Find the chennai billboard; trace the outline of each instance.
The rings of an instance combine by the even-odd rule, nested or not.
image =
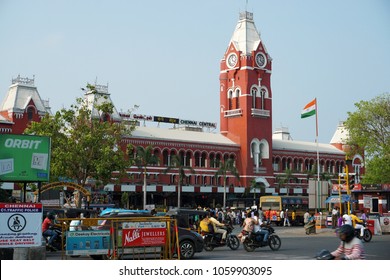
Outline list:
[[[50,137],[25,135],[4,134],[0,136],[0,181],[7,182],[36,182],[40,181],[44,182],[49,181],[50,165],[50,148],[51,146]]]

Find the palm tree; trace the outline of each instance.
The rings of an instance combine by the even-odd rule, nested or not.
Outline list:
[[[171,159],[170,164],[164,172],[165,174],[171,170],[172,168],[177,169],[177,170],[179,177],[177,182],[178,184],[178,208],[180,208],[181,204],[181,187],[184,179],[187,175],[186,174],[186,170],[189,170],[193,175],[195,172],[193,168],[189,166],[185,166],[184,162],[181,156],[176,154],[171,157]]]
[[[223,209],[227,208],[226,207],[226,184],[228,172],[235,176],[239,181],[240,177],[240,174],[239,176],[238,170],[235,166],[235,162],[234,159],[230,158],[221,163],[221,164],[215,175],[216,176],[222,176],[223,178],[223,191],[224,189],[223,196]]]
[[[251,184],[249,189],[246,188],[246,189],[249,193],[252,190],[254,190],[254,196],[253,194],[254,201],[254,205],[256,205],[256,190],[259,189],[259,192],[261,196],[261,189],[265,188],[267,186],[262,182],[257,182],[255,179],[251,181]]]
[[[292,170],[287,168],[284,174],[278,175],[276,176],[276,180],[279,186],[279,188],[289,184],[290,180],[295,178],[295,177]],[[288,192],[287,194],[289,194]]]
[[[136,153],[134,159],[134,164],[138,166],[143,172],[143,209],[146,209],[147,179],[147,168],[149,165],[153,165],[158,164],[159,160],[159,159],[153,152],[153,147],[149,145],[145,148],[141,146],[137,146],[136,149]]]

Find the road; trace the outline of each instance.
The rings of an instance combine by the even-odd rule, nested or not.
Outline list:
[[[194,259],[199,260],[313,260],[316,253],[323,249],[333,250],[339,245],[339,240],[333,230],[328,228],[317,230],[317,234],[306,235],[302,227],[275,227],[276,234],[281,238],[282,244],[281,248],[277,251],[273,251],[268,247],[259,248],[252,252],[246,252],[241,244],[236,252],[226,247],[215,248],[212,252],[205,251],[195,254]],[[374,235],[370,243],[364,243],[367,260],[390,260],[390,234]],[[47,252],[47,260],[58,260],[62,258],[60,252]],[[86,260],[91,258],[85,257],[75,258],[65,257],[65,259],[76,260]],[[237,226],[234,231],[238,233],[239,229]]]

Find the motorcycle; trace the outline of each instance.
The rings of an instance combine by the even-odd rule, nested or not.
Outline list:
[[[236,250],[239,248],[240,242],[237,236],[235,236],[232,232],[234,228],[231,224],[227,224],[224,229],[227,231],[226,239],[226,243],[221,243],[222,239],[222,234],[220,233],[210,233],[204,232],[202,231],[201,233],[204,239],[204,249],[207,251],[212,251],[214,248],[219,247],[227,246],[232,250]]]
[[[281,246],[281,240],[278,235],[275,234],[275,230],[274,229],[271,225],[266,225],[268,226],[262,229],[269,230],[269,234],[266,242],[263,241],[264,234],[257,234],[249,232],[243,230],[241,233],[242,234],[241,241],[243,243],[244,249],[248,252],[253,252],[256,248],[268,246],[272,249],[270,250],[277,251]]]
[[[52,243],[52,247],[49,246],[48,243],[50,236],[46,236],[44,237],[46,242],[46,250],[49,251],[61,251],[64,244],[64,248],[66,246],[65,239],[65,235],[62,234],[62,229],[60,225],[54,225],[56,226],[51,226],[50,229],[55,231],[57,234]]]
[[[356,229],[356,227],[354,231],[355,237],[356,237],[360,239],[365,241],[366,242],[370,242],[372,238],[372,233],[368,227],[367,226],[365,221],[363,224],[364,229],[364,233],[362,237],[360,234],[360,229]]]
[[[331,254],[329,250],[324,249],[322,250],[316,254],[315,258],[317,259],[315,260],[332,260],[336,258],[332,255]]]

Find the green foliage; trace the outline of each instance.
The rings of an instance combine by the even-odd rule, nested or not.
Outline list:
[[[224,189],[223,200],[223,209],[227,208],[226,207],[226,184],[227,176],[229,173],[231,174],[239,180],[240,178],[240,176],[237,168],[236,168],[234,159],[230,158],[224,161],[223,161],[219,168],[215,174],[216,177],[221,176],[223,177],[223,185]]]
[[[293,171],[290,169],[286,169],[284,174],[278,175],[276,176],[276,180],[279,186],[280,187],[284,186],[284,185],[289,183],[290,181],[290,179],[294,179],[296,177],[293,175]]]
[[[25,134],[43,135],[51,137],[51,181],[57,181],[59,177],[65,177],[75,179],[80,184],[84,185],[87,178],[93,178],[102,184],[108,183],[111,179],[113,171],[118,171],[121,175],[124,174],[127,163],[123,152],[119,147],[123,135],[129,134],[135,128],[126,126],[120,123],[116,123],[106,120],[106,116],[111,115],[114,108],[112,104],[103,100],[100,104],[94,103],[92,107],[88,103],[86,99],[78,98],[74,106],[73,104],[70,109],[63,109],[59,111],[54,115],[46,115],[41,122],[32,122],[29,127],[25,130]],[[89,93],[97,93],[94,86],[88,84]]]
[[[356,111],[354,112],[348,112],[348,118],[344,124],[349,133],[349,139],[348,144],[355,145],[364,149],[366,164],[366,173],[363,179],[363,183],[390,183],[390,97],[390,93],[385,93],[369,101],[362,101],[355,103]]]
[[[128,192],[123,192],[121,197],[121,201],[122,207],[128,209],[129,197]]]
[[[133,145],[129,145],[127,148],[128,157],[129,157],[130,164],[134,164],[136,165],[142,170],[144,179],[143,190],[143,209],[146,209],[146,198],[147,176],[147,167],[151,165],[155,165],[159,163],[159,159],[153,152],[153,147],[149,145],[145,148],[142,146],[137,146],[135,149]]]
[[[177,169],[177,172],[179,177],[177,182],[178,184],[178,207],[182,206],[181,205],[181,187],[185,178],[187,177],[186,172],[189,171],[194,175],[195,171],[192,167],[184,165],[184,159],[179,155],[172,155],[170,165],[164,171],[165,174],[171,170],[173,169]]]
[[[367,163],[366,168],[366,173],[363,179],[363,183],[374,184],[388,184],[390,181],[390,157],[388,156],[381,157],[377,156],[372,157]]]

